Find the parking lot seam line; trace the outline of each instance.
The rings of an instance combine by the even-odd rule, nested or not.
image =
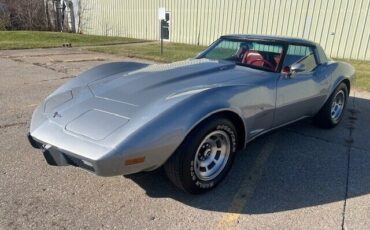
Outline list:
[[[338,145],[338,144],[344,147],[348,147],[348,144],[344,143],[344,144],[336,142],[319,137],[314,136],[299,132],[292,129],[285,129],[287,128],[281,130],[284,131],[295,134],[305,137],[311,138],[315,139],[319,141],[326,142],[326,143]],[[351,148],[354,149],[364,151],[368,151],[367,149],[352,145]]]
[[[350,124],[348,128],[349,130],[349,135],[346,140],[347,148],[347,162],[346,181],[346,185],[344,201],[343,205],[342,216],[342,221],[341,226],[342,230],[346,230],[347,229],[346,224],[346,211],[348,196],[349,183],[350,173],[351,153],[352,147],[354,141],[353,137],[353,133],[355,129],[356,122],[358,118],[357,117],[358,110],[356,108],[356,102],[355,104],[356,97],[354,97],[353,100],[353,109],[348,110],[351,114],[348,118],[348,120]]]
[[[253,195],[259,181],[262,177],[265,167],[267,161],[271,153],[273,152],[277,138],[278,138],[277,133],[274,133],[266,138],[265,143],[257,157],[250,172],[245,175],[240,185],[238,190],[234,196],[227,213],[223,215],[220,221],[218,222],[217,229],[234,229],[238,222],[240,216],[247,204],[247,203]]]

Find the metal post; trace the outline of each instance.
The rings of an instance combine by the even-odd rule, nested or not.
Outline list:
[[[160,23],[160,34],[161,48],[160,54],[163,55],[163,29],[162,24],[163,26],[163,20],[161,20]]]

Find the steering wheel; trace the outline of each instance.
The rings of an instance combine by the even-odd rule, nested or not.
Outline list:
[[[248,50],[244,48],[240,48],[233,56],[236,58],[240,59],[244,59],[243,58],[245,54]]]
[[[269,69],[274,70],[275,70],[275,68],[271,63],[266,60],[262,59],[254,59],[256,60],[252,60],[250,63],[251,65],[256,62],[261,61],[265,64],[266,64]]]

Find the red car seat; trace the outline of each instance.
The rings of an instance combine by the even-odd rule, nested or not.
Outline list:
[[[270,62],[265,59],[264,58],[259,52],[255,51],[250,51],[246,53],[245,54],[242,61],[243,64],[247,64],[255,66],[267,68],[274,71],[276,69],[276,65],[271,64]]]
[[[244,64],[253,64],[254,66],[258,66],[263,67],[264,65],[264,60],[263,56],[259,53],[255,51],[250,51],[245,53],[242,62]]]

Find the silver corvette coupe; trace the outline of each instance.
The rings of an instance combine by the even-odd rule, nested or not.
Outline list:
[[[307,117],[312,117],[315,124],[324,128],[332,128],[342,120],[355,70],[351,65],[329,59],[319,44],[302,39],[266,36],[244,35],[228,35],[221,37],[208,48],[193,59],[167,64],[146,65],[141,63],[127,62],[110,63],[95,67],[63,85],[43,101],[36,109],[33,114],[28,138],[33,147],[41,149],[48,164],[56,166],[73,165],[87,170],[101,176],[125,175],[155,170],[163,165],[170,180],[178,187],[190,193],[199,193],[210,190],[223,179],[231,167],[235,153],[245,147],[248,142],[269,131]]]

